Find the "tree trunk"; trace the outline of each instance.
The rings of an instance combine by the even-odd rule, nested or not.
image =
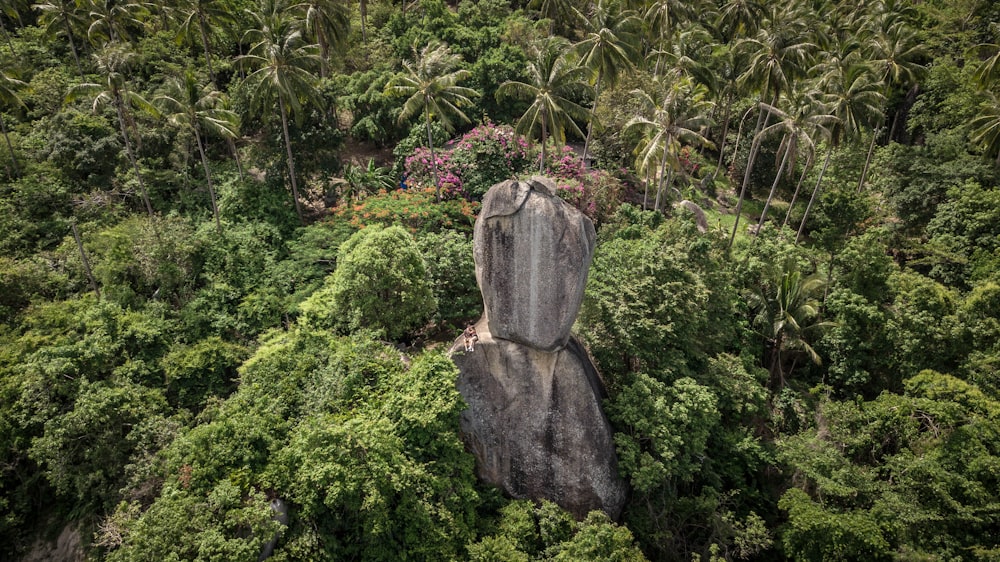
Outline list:
[[[425,120],[428,144],[430,153],[432,177],[435,188],[435,198],[437,203],[441,202],[440,184],[438,176],[437,167],[434,150],[432,136],[430,115],[428,105],[425,100]]]
[[[788,159],[792,146],[793,142],[788,142],[780,164],[777,171],[759,221],[757,231],[753,236],[757,236],[765,221],[769,208],[774,196],[784,168]]]
[[[729,247],[733,244],[741,216],[741,211],[753,166],[755,162],[761,144],[759,136],[761,131],[767,126],[767,122],[770,116],[770,112],[765,112],[763,107],[760,108],[761,113],[758,117],[758,121],[756,127],[744,177],[741,188],[736,211],[736,218],[730,240]]]
[[[214,86],[216,83],[216,77],[212,66],[210,49],[207,31],[208,27],[208,23],[203,12],[199,8],[198,12],[200,32],[205,55],[207,68],[211,82]]]
[[[151,205],[141,174],[137,161],[137,158],[133,150],[127,131],[126,122],[124,114],[123,101],[120,96],[116,96],[115,103],[118,118],[122,135],[125,143],[127,154],[134,169],[140,189],[141,196],[150,217],[154,217],[154,212]]]
[[[648,167],[647,167],[645,175],[644,187],[643,202],[642,207],[643,211],[648,210],[648,190],[650,179],[650,173]]]
[[[782,230],[787,224],[801,187],[806,175],[810,168],[809,162],[807,162],[803,169],[802,173],[797,184],[788,208],[786,212],[786,215],[782,224]]]
[[[101,296],[98,286],[91,270],[90,265],[79,234],[75,220],[74,219],[71,223],[72,230],[81,258],[85,273],[98,300],[100,300]]]
[[[279,95],[279,106],[281,115],[284,139],[286,148],[287,162],[290,178],[295,208],[301,224],[305,225],[303,213],[301,209],[294,166],[294,162],[290,142],[290,137],[288,129],[288,118],[285,104],[283,99]]]
[[[751,106],[744,115],[741,119],[738,129],[737,137],[734,146],[734,153],[732,158],[730,161],[729,168],[734,167],[738,153],[739,146],[742,135],[743,126],[746,119],[754,108]]]
[[[14,150],[1,115],[0,118],[0,131],[3,135],[9,151],[13,168],[13,175],[9,177],[12,179],[20,175],[20,174]]]
[[[363,43],[367,43],[366,25],[367,15],[367,0],[360,0],[360,7],[359,5],[360,13],[360,19],[362,38]]]
[[[868,174],[869,168],[876,142],[880,127],[874,129],[872,138],[860,178],[858,184],[857,193],[861,193]]]
[[[585,167],[588,167],[587,162],[588,152],[592,135],[593,125],[596,115],[596,109],[600,93],[601,79],[601,73],[598,73],[598,75],[595,86],[595,95],[594,104],[591,111],[590,121],[589,119],[583,154],[583,162]]]
[[[328,71],[329,51],[329,46],[325,36],[322,31],[317,31],[317,39],[320,49],[320,78],[326,78],[329,73]]]
[[[15,49],[12,42],[11,38],[5,26],[0,23],[0,28],[3,32],[4,36],[14,58],[16,59],[18,58],[18,54]]]
[[[82,80],[84,77],[84,73],[79,58],[72,32],[72,28],[67,16],[63,13],[63,18],[75,63],[78,69],[79,74]]]
[[[207,185],[210,195],[213,213],[218,232],[221,234],[222,231],[216,197],[211,177],[207,158],[199,131],[195,127],[196,140],[204,169]]]
[[[654,211],[659,210],[660,206],[661,197],[664,187],[664,181],[666,177],[667,152],[665,147],[664,152],[661,158],[660,172],[657,187],[656,195],[654,203]]]
[[[821,182],[829,164],[833,149],[832,144],[829,149],[822,169],[813,192],[810,199],[796,235],[795,242],[797,244],[803,232],[809,213],[820,190]]]
[[[543,117],[541,121],[542,136],[541,137],[541,147],[540,160],[539,173],[540,175],[544,174],[544,169],[546,157],[547,128],[546,125],[546,117],[543,111]]]
[[[244,172],[239,154],[238,149],[233,138],[227,138],[228,144],[231,152],[234,158],[237,165],[238,169],[239,176],[241,181],[245,181]]]
[[[719,170],[723,166],[725,145],[728,132],[728,128],[732,102],[731,97],[727,102],[724,114],[723,125],[723,129],[721,137],[721,141],[719,147],[719,156],[715,172],[713,173],[712,180],[714,182]]]

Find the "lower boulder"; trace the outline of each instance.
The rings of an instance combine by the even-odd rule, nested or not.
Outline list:
[[[476,458],[478,475],[482,480],[498,486],[514,498],[549,499],[582,519],[590,510],[601,509],[617,520],[625,501],[628,488],[617,472],[617,459],[610,425],[601,408],[603,386],[586,351],[574,337],[562,350],[551,352],[539,350],[514,342],[492,337],[484,320],[475,326],[480,339],[472,352],[464,351],[464,338],[459,337],[452,348],[452,359],[460,370],[458,388],[469,407],[461,416],[461,436]]]

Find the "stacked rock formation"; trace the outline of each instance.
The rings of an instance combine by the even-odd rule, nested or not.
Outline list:
[[[484,315],[475,326],[480,339],[473,352],[465,352],[462,336],[452,346],[453,359],[460,371],[458,388],[469,406],[460,419],[463,439],[476,458],[478,477],[501,488],[515,498],[549,499],[581,518],[590,510],[601,509],[617,519],[628,491],[618,474],[612,431],[600,407],[604,388],[586,350],[570,333],[582,300],[596,237],[591,220],[556,196],[553,182],[537,176],[526,182],[509,181],[494,185],[486,195],[475,226],[474,245],[477,278],[484,300]]]

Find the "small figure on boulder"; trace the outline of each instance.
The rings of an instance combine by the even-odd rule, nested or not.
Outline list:
[[[465,351],[472,352],[474,351],[474,345],[479,339],[476,330],[474,326],[470,324],[465,330],[463,336],[464,334]]]

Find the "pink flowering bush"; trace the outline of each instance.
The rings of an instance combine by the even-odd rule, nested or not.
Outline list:
[[[556,181],[557,195],[597,222],[605,220],[615,213],[625,186],[621,180],[605,170],[597,169],[587,169],[582,159],[568,146],[564,146],[560,149],[547,151],[545,173]]]
[[[460,166],[452,162],[450,151],[437,149],[434,154],[434,161],[443,199],[451,199],[464,196],[463,185]],[[434,188],[434,180],[430,150],[425,147],[419,147],[405,161],[405,181],[408,188]]]
[[[496,125],[488,122],[475,128],[464,135],[449,147],[437,150],[435,156],[443,197],[465,197],[475,200],[480,199],[491,186],[501,181],[516,177],[527,170],[531,162],[529,145],[527,141],[515,135],[512,126]],[[406,158],[404,167],[407,184],[414,187],[434,187],[429,152],[426,148],[418,148],[410,157]]]

